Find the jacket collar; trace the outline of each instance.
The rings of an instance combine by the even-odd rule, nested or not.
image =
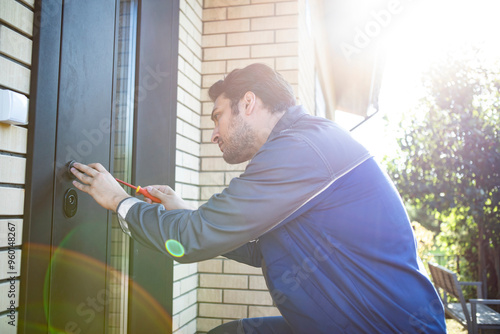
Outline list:
[[[283,131],[290,129],[294,123],[307,114],[303,106],[302,105],[298,105],[289,108],[275,126],[272,131],[268,139],[268,141],[277,136]]]

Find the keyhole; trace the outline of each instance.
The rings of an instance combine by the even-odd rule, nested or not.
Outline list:
[[[66,216],[66,217],[70,218],[74,216],[77,212],[78,200],[77,194],[75,189],[71,188],[66,191],[66,192],[64,196],[64,212]]]

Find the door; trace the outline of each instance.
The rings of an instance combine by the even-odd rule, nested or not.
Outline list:
[[[110,170],[113,85],[113,59],[115,28],[115,0],[93,0],[89,1],[65,1],[63,5],[56,135],[54,200],[51,245],[51,258],[44,284],[44,293],[46,300],[44,307],[50,332],[91,333],[100,333],[104,332],[109,293],[106,282],[106,268],[108,261],[110,218],[107,210],[102,208],[89,196],[74,189],[66,165],[71,159],[85,163],[99,162]]]
[[[172,261],[161,254],[128,239],[120,230],[114,215],[97,205],[90,196],[74,189],[66,164],[72,159],[85,163],[100,162],[117,177],[134,184],[175,183],[175,141],[179,6],[178,1],[150,0],[37,0],[35,4],[35,14],[28,147],[18,333],[171,333],[172,287]],[[151,80],[159,76],[153,86]]]
[[[37,77],[32,80],[34,109],[30,118],[31,143],[33,170],[27,183],[30,187],[26,201],[29,205],[25,214],[29,231],[25,231],[23,254],[24,261],[22,277],[26,303],[20,307],[20,332],[63,333],[106,333],[110,296],[107,273],[110,245],[111,215],[89,196],[74,189],[66,165],[71,159],[86,163],[101,162],[107,169],[112,168],[113,89],[116,0],[62,1],[37,1],[35,9],[41,21],[35,23],[34,67],[37,71]],[[40,167],[39,174],[35,165]]]

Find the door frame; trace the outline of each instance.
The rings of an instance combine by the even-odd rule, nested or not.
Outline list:
[[[136,87],[139,87],[136,96],[134,147],[133,156],[132,179],[135,185],[163,184],[175,186],[176,127],[177,111],[177,88],[179,25],[179,0],[139,0],[138,13]],[[129,333],[171,333],[172,328],[161,331],[152,324],[144,321],[142,304],[135,302],[141,298],[134,284],[141,286],[150,296],[154,297],[161,307],[172,317],[173,283],[173,261],[163,254],[131,240],[130,266],[131,286],[129,293],[129,305],[128,328]],[[141,95],[141,87],[145,89],[147,94]],[[151,274],[151,268],[155,268],[155,273]]]
[[[48,333],[48,325],[44,310],[44,278],[51,259],[50,252],[40,252],[40,247],[50,247],[53,220],[54,188],[57,169],[62,167],[55,164],[58,99],[63,0],[36,0],[34,14],[33,53],[31,74],[25,195],[18,326],[18,333],[32,333],[36,327],[37,331]],[[179,0],[139,0],[137,24],[136,91],[134,130],[134,147],[132,177],[133,183],[143,185],[156,183],[160,180],[169,185],[175,185],[176,122],[179,20]],[[165,256],[138,243],[132,241],[130,257],[130,284],[128,320],[128,333],[149,332],[140,318],[139,311],[143,312],[146,305],[142,304],[140,310],[134,301],[139,298],[134,291],[134,284],[140,285],[157,303],[167,314],[172,315],[173,262]],[[155,264],[155,274],[151,274],[151,263]],[[146,89],[146,94],[140,94],[141,87]]]

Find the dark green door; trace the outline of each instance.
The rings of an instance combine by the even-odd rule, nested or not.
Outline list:
[[[78,191],[72,193],[73,186],[64,166],[72,159],[86,163],[99,162],[110,169],[113,84],[113,58],[115,27],[115,0],[95,0],[77,1],[73,0],[63,2],[61,38],[55,162],[56,170],[54,190],[51,261],[44,283],[46,301],[45,310],[50,331],[77,333],[103,333],[110,295],[106,283],[106,267],[108,260],[110,221],[108,211],[102,208],[89,196]]]
[[[175,141],[179,7],[178,0],[36,0],[35,5],[35,22],[33,38],[33,58],[28,139],[28,153],[22,253],[21,283],[18,333],[171,333],[172,289],[172,261],[161,254],[124,236],[121,232],[113,215],[96,204],[90,196],[77,190],[75,196],[66,165],[71,159],[85,163],[100,162],[117,177],[136,184],[175,183]],[[149,83],[154,69],[167,74],[152,87]],[[68,213],[68,202],[77,208]]]

